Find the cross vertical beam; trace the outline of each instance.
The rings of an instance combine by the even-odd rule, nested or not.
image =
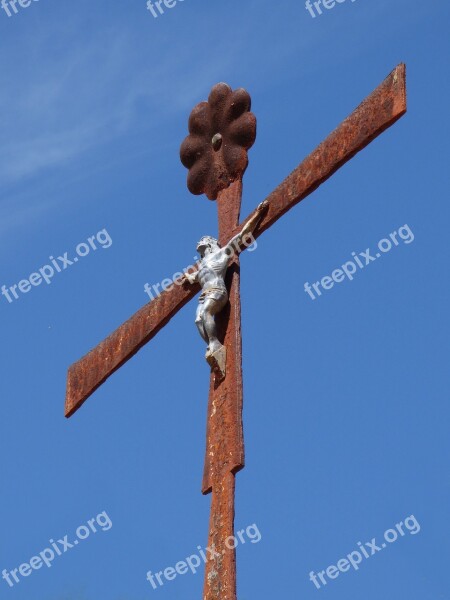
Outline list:
[[[211,507],[208,536],[208,547],[214,550],[206,564],[203,600],[236,600],[236,562],[235,549],[230,542],[234,535],[235,495],[235,473],[244,467],[244,450],[242,416],[243,396],[241,330],[240,275],[239,257],[236,255],[228,270],[226,280],[229,297],[229,302],[224,310],[215,317],[221,340],[227,351],[226,370],[225,378],[221,380],[212,371],[210,381],[210,388],[208,406],[206,451],[202,490],[204,494],[212,493]],[[242,180],[237,180],[227,189],[219,192],[218,197],[219,238],[226,241],[239,222],[242,192]]]

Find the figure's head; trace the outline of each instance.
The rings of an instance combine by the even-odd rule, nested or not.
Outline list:
[[[203,236],[200,240],[197,245],[197,250],[202,258],[207,254],[215,251],[221,247],[217,240],[210,236]]]

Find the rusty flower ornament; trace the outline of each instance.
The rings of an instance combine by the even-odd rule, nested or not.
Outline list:
[[[256,117],[250,112],[251,98],[247,91],[241,88],[233,91],[226,83],[219,83],[212,88],[207,102],[201,102],[192,110],[189,120],[189,134],[182,143],[180,150],[181,163],[189,170],[187,181],[188,189],[195,195],[205,194],[211,200],[215,200],[220,191],[229,187],[232,182],[242,178],[248,164],[247,150],[254,144],[256,136]]]

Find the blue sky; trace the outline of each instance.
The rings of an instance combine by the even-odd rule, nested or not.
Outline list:
[[[238,548],[238,600],[288,598],[448,600],[449,519],[448,352],[448,105],[448,1],[348,0],[312,19],[301,0],[226,2],[184,0],[155,20],[142,0],[127,2],[38,0],[10,17],[0,9],[0,215],[1,285],[13,286],[58,256],[105,229],[113,243],[97,250],[12,302],[0,295],[2,332],[0,394],[2,477],[0,571],[17,568],[67,533],[72,540],[76,528],[106,510],[112,524],[11,587],[0,578],[1,598],[16,600],[175,600],[201,598],[203,573],[182,575],[154,591],[146,578],[147,571],[162,571],[206,545],[209,498],[200,496],[209,373],[194,322],[195,301],[184,308],[158,336],[113,377],[68,422],[63,416],[66,369],[146,302],[144,283],[157,283],[192,262],[198,238],[217,232],[215,203],[189,194],[178,154],[190,110],[219,81],[250,90],[259,130],[244,183],[244,217],[403,60],[408,68],[408,114],[261,237],[256,251],[242,257],[242,282],[246,467],[237,477],[237,529],[256,524],[263,538]],[[406,224],[415,236],[313,301],[304,290],[304,282],[316,282]],[[413,514],[421,532],[406,535],[318,590],[308,578],[338,561]]]

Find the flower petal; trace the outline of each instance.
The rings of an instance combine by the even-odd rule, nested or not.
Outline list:
[[[232,120],[236,119],[245,113],[250,111],[251,107],[251,98],[248,92],[244,88],[240,88],[232,92],[227,110],[227,116],[228,120]]]
[[[208,103],[211,109],[211,126],[215,133],[220,133],[224,126],[225,122],[226,108],[232,95],[232,89],[226,83],[219,83],[212,88],[209,96]]]
[[[223,159],[228,171],[230,175],[230,182],[235,180],[241,176],[246,170],[248,163],[247,151],[239,145],[231,144],[227,144],[223,149]]]
[[[190,115],[189,120],[189,130],[190,134],[199,136],[206,135],[210,136],[210,108],[207,102],[202,102],[195,106]]]
[[[187,136],[180,147],[180,158],[183,165],[190,170],[196,161],[202,158],[206,154],[209,149],[210,144],[202,137],[194,135]]]
[[[238,118],[229,125],[226,131],[227,140],[232,144],[238,145],[248,150],[254,144],[256,137],[256,118],[253,113],[245,112]]]
[[[212,161],[209,153],[197,160],[189,171],[187,181],[187,185],[190,192],[195,195],[199,195],[205,193],[205,187],[209,177],[212,165]]]

